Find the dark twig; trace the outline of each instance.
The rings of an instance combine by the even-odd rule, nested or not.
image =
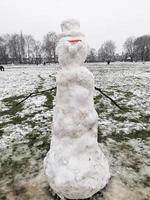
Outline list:
[[[40,91],[31,93],[26,97],[15,105],[17,106],[23,102],[30,97],[36,96],[45,93],[43,92],[51,91],[56,89],[56,87],[52,87],[52,88],[45,90]],[[99,91],[102,95],[106,97],[110,100],[112,100],[110,101],[118,107],[118,108],[122,110],[122,109],[112,98],[107,95],[99,88],[95,87],[95,90]]]
[[[110,101],[118,107],[118,108],[122,110],[122,109],[112,98],[107,95],[99,88],[95,87],[95,90],[99,91],[102,95],[106,97],[110,100],[112,100]]]
[[[52,88],[45,90],[40,91],[31,93],[21,101],[16,104],[16,106],[17,106],[23,102],[30,97],[36,96],[44,93],[44,92],[51,91],[56,89],[56,87],[52,87]]]

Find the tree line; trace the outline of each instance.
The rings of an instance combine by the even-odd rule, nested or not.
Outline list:
[[[17,64],[41,64],[43,61],[44,63],[51,62],[57,62],[57,57],[55,51],[56,53],[57,36],[55,32],[51,32],[47,34],[44,37],[42,42],[35,40],[33,36],[31,35],[26,35],[21,33],[19,34],[8,34],[1,36],[0,37],[0,63],[3,64],[12,64],[10,63]]]
[[[51,63],[55,63],[59,61],[56,54],[56,47],[58,40],[56,32],[50,32],[45,35],[42,42],[37,40],[31,35],[27,35],[22,33],[18,34],[7,34],[0,36],[0,64],[12,64],[10,63],[19,64],[32,64]],[[116,54],[116,46],[114,41],[110,40],[106,41],[102,44],[98,50],[90,47],[86,62],[92,62],[125,61],[150,61],[150,35],[144,35],[136,38],[134,37],[130,37],[125,40],[123,47],[124,51],[120,54]]]
[[[109,40],[103,43],[97,52],[94,48],[92,48],[90,50],[87,58],[88,62],[98,62],[117,61],[132,61],[130,62],[136,61],[134,62],[140,61],[144,62],[145,61],[150,61],[150,35],[144,35],[136,38],[134,37],[128,37],[124,43],[123,46],[123,51],[121,54],[117,54],[116,51],[116,47],[115,42],[114,42],[111,40]]]

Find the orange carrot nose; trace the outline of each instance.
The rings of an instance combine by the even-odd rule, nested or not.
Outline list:
[[[68,42],[73,43],[81,42],[83,40],[77,39],[70,39],[72,40],[68,40]]]

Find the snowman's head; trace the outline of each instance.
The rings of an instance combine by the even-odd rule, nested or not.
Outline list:
[[[79,32],[80,25],[78,21],[73,19],[69,19],[62,22],[61,26],[62,32],[59,36],[59,40],[56,51],[57,51],[59,62],[61,65],[67,67],[65,66],[79,65],[83,64],[86,58],[88,50],[88,46],[86,42],[83,34]]]

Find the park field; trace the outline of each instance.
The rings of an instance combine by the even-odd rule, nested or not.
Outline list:
[[[23,200],[27,199],[32,200],[41,200],[56,199],[56,197],[49,188],[46,180],[43,174],[43,160],[50,146],[51,128],[53,113],[53,107],[55,104],[55,98],[56,90],[51,90],[38,94],[38,92],[49,89],[56,86],[56,74],[60,71],[58,64],[52,64],[48,65],[12,65],[4,66],[6,71],[0,71],[0,200]],[[107,98],[96,90],[94,96],[95,107],[99,115],[98,134],[98,141],[100,146],[109,160],[111,173],[112,176],[110,186],[101,193],[99,193],[93,198],[101,200],[110,200],[108,195],[118,195],[117,191],[122,193],[129,200],[135,199],[139,200],[150,199],[150,62],[144,63],[122,63],[118,62],[109,64],[101,63],[84,64],[93,72],[95,79],[95,86],[99,88],[116,102],[122,108],[120,109]],[[35,93],[17,106],[16,104],[21,101],[31,93]],[[120,197],[115,197],[111,200],[124,200]]]

